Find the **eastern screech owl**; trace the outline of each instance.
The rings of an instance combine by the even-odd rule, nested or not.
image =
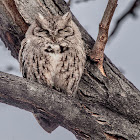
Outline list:
[[[43,17],[40,13],[36,20],[29,28],[27,31],[25,39],[22,41],[19,56],[19,60],[23,76],[24,77],[31,80],[50,86],[65,92],[69,94],[74,94],[77,90],[78,84],[79,82],[84,69],[85,59],[86,61],[86,56],[84,46],[84,44],[82,40],[80,32],[77,26],[72,20],[72,16],[70,12],[69,12],[62,16],[48,17]]]

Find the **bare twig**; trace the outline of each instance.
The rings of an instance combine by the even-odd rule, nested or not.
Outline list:
[[[67,3],[67,4],[70,8],[72,0],[69,0]]]
[[[91,1],[96,1],[94,0],[76,0],[75,3],[78,3]]]
[[[135,9],[139,7],[140,5],[140,0],[135,0],[127,11],[116,21],[116,24],[114,28],[109,37],[109,39],[114,36],[117,31],[119,28],[121,24],[126,18],[127,17],[130,15],[134,16],[132,17],[137,17],[136,12],[135,14]]]
[[[99,32],[97,38],[97,39],[93,48],[90,54],[90,58],[97,63],[97,65],[99,69],[102,74],[102,75],[106,76],[106,75],[103,68],[104,52],[105,46],[107,42],[108,38],[108,34],[110,23],[112,19],[115,9],[116,9],[118,0],[109,0],[105,11],[101,22],[99,25]]]

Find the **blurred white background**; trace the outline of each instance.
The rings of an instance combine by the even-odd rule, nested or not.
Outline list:
[[[127,17],[126,21],[124,21],[115,37],[111,39],[108,43],[106,47],[105,53],[117,67],[124,71],[124,75],[140,90],[140,53],[139,55],[140,49],[140,40],[139,42],[140,37],[139,33],[140,33],[140,10],[135,11],[139,16],[135,21],[131,16]],[[75,136],[70,132],[61,127],[52,132],[52,134],[47,134],[39,125],[31,113],[5,104],[0,103],[0,139],[3,140],[76,140]],[[71,8],[73,13],[94,39],[96,39],[98,31],[98,27],[104,11],[108,0],[91,0],[88,2],[82,2],[78,4],[72,3]],[[9,51],[5,48],[3,43],[0,41],[0,71],[10,73],[16,75],[21,76],[19,69],[19,65],[17,61],[11,56]],[[133,0],[119,0],[117,9],[116,9],[114,17],[112,22],[110,32],[114,25],[115,21],[118,19],[129,6],[129,4],[133,2]]]

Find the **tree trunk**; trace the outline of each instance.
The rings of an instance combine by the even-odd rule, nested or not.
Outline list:
[[[111,62],[106,55],[104,61],[104,69],[107,77],[102,76],[102,75],[94,63],[89,58],[89,53],[92,48],[94,41],[79,23],[73,15],[74,21],[80,29],[85,45],[87,56],[87,60],[84,73],[82,77],[80,82],[78,91],[76,95],[76,98],[68,97],[62,94],[55,90],[44,87],[42,85],[28,81],[25,79],[14,76],[0,72],[0,101],[26,110],[34,113],[38,113],[42,114],[42,118],[53,118],[54,121],[74,133],[78,140],[102,140],[109,139],[140,140],[140,93],[132,83],[127,80]],[[42,14],[46,15],[50,13],[54,15],[62,15],[70,10],[66,3],[62,0],[0,0],[0,35],[6,47],[11,50],[11,54],[17,59],[18,57],[18,53],[20,48],[20,44],[29,26],[34,20],[37,14],[41,12]]]

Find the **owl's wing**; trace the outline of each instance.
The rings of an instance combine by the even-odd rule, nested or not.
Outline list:
[[[28,38],[26,40],[26,38],[22,41],[21,46],[21,48],[19,53],[19,57],[20,69],[22,72],[23,77],[28,79],[32,79],[33,81],[35,80],[31,78],[33,74],[30,67],[31,67],[29,63],[27,62],[29,62],[31,57],[30,55],[33,55],[31,54],[32,52],[32,48],[34,47],[31,40],[31,43]],[[59,126],[54,119],[48,116],[45,116],[45,119],[44,116],[40,113],[36,113],[35,111],[34,115],[36,119],[42,128],[49,133],[50,133],[54,130]],[[33,36],[32,39],[33,41]]]
[[[26,39],[23,39],[21,43],[21,48],[19,52],[19,58],[18,58],[20,65],[20,71],[22,71],[22,74],[24,78],[27,78],[27,70],[25,66],[25,59],[23,58],[24,56],[23,55],[23,51],[25,48],[27,44],[27,43]]]

